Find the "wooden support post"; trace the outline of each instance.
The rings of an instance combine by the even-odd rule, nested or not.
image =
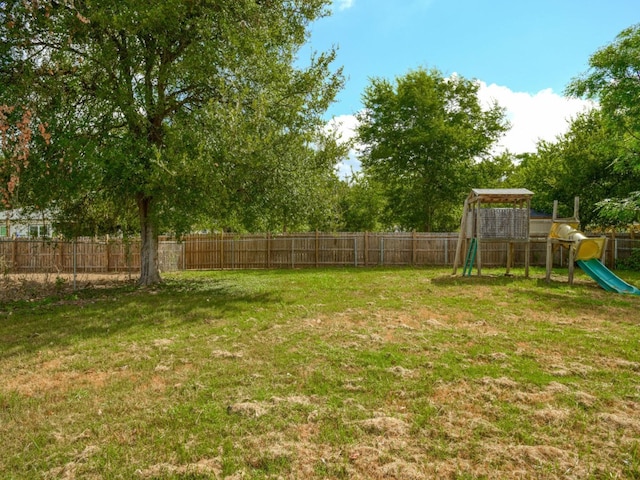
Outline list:
[[[529,278],[530,255],[531,249],[531,238],[530,234],[531,216],[531,199],[527,197],[526,204],[526,215],[527,235],[525,247],[525,278]]]
[[[482,265],[481,238],[481,232],[480,228],[481,224],[481,200],[478,200],[477,205],[474,211],[475,219],[475,228],[476,244],[477,248],[476,253],[476,260],[478,275],[479,277],[481,274]]]
[[[549,238],[547,238],[546,249],[546,275],[545,280],[548,284],[550,281],[553,261],[553,255],[552,240]]]
[[[611,243],[610,264],[610,268],[615,268],[616,258],[616,245],[615,230],[612,230],[611,235]]]
[[[317,229],[316,228],[315,237],[315,267],[317,268],[319,264],[319,233]]]
[[[455,275],[457,271],[457,268],[460,263],[461,257],[461,251],[466,238],[466,227],[468,211],[468,197],[464,202],[462,220],[461,218],[460,230],[457,243],[452,274]]]
[[[575,248],[572,247],[574,246],[570,246],[569,249],[569,261],[568,268],[569,284],[573,286],[574,280],[574,276],[575,260],[574,262]]]
[[[600,259],[599,260],[604,264],[605,264],[606,250],[607,252],[608,243],[608,239],[605,235]],[[615,265],[612,265],[612,268],[615,268]]]

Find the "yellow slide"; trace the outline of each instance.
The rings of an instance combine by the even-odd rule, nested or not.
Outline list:
[[[574,260],[584,260],[599,259],[602,255],[604,246],[605,238],[589,238],[577,229],[579,223],[575,222],[563,223],[554,222],[548,237],[573,242],[573,246],[575,254]]]

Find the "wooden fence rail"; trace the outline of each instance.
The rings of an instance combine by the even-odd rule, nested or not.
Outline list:
[[[162,271],[213,269],[257,269],[341,266],[452,266],[458,239],[457,233],[318,233],[280,235],[241,235],[223,234],[186,236],[180,241],[161,237],[159,244],[159,264]],[[139,240],[127,241],[120,239],[79,239],[72,241],[15,238],[0,240],[0,272],[76,272],[89,273],[116,272],[138,272],[140,267]],[[618,260],[628,258],[634,249],[640,249],[640,240],[623,234],[607,241],[605,263],[614,269]],[[482,247],[483,267],[499,267],[506,265],[507,243],[484,243]],[[530,265],[545,266],[546,237],[532,238]],[[516,245],[514,261],[516,265],[524,265],[524,245]],[[566,263],[566,254],[559,250],[555,255],[554,263],[562,265]]]

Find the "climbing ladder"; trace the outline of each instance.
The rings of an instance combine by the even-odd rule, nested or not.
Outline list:
[[[474,236],[470,241],[469,247],[467,251],[463,271],[463,276],[471,276],[472,271],[476,256],[477,250],[477,240]]]

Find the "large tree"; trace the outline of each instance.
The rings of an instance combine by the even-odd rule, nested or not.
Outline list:
[[[312,57],[305,68],[296,56],[306,39],[308,23],[327,13],[328,0],[119,0],[0,0],[0,104],[19,105],[31,112],[52,138],[49,146],[31,154],[34,160],[19,173],[23,202],[72,212],[88,202],[101,201],[111,205],[107,211],[137,209],[142,240],[140,282],[145,285],[160,281],[157,259],[157,236],[162,230],[186,231],[197,221],[237,209],[238,194],[251,185],[257,170],[268,176],[271,172],[260,168],[277,158],[283,163],[297,161],[290,157],[274,157],[270,149],[313,145],[321,117],[342,82],[340,74],[330,72],[334,51]]]
[[[572,120],[568,131],[553,142],[539,141],[536,153],[523,156],[509,182],[511,186],[526,187],[536,193],[531,203],[535,209],[551,213],[554,199],[560,202],[560,216],[571,216],[575,196],[580,196],[580,218],[586,224],[596,224],[601,223],[597,216],[599,202],[605,198],[627,195],[637,187],[639,176],[631,172],[623,173],[613,166],[624,150],[617,136],[609,134],[609,130],[603,123],[602,112],[596,108],[577,116]]]
[[[567,88],[567,94],[596,99],[599,103],[608,135],[616,138],[621,148],[614,162],[614,167],[619,173],[636,175],[640,174],[640,23],[622,31],[612,43],[595,52],[589,59],[590,69],[582,75],[574,79]],[[636,191],[618,199],[607,203],[607,217],[614,218],[617,204],[622,215],[627,217],[630,212],[637,218],[640,211],[640,191]]]
[[[393,223],[401,228],[431,231],[455,229],[464,196],[475,182],[478,162],[489,156],[491,147],[507,128],[503,109],[495,103],[486,108],[482,106],[478,96],[479,83],[459,76],[444,77],[437,69],[418,69],[396,79],[395,83],[382,79],[373,79],[363,94],[364,109],[359,118],[358,138],[364,146],[361,157],[364,172],[384,189],[387,211],[387,223]]]
[[[384,199],[382,186],[376,184],[371,177],[365,175],[361,172],[355,172],[340,183],[340,216],[341,222],[340,227],[341,231],[358,232],[387,230],[390,226],[382,223],[382,214],[384,207]]]

